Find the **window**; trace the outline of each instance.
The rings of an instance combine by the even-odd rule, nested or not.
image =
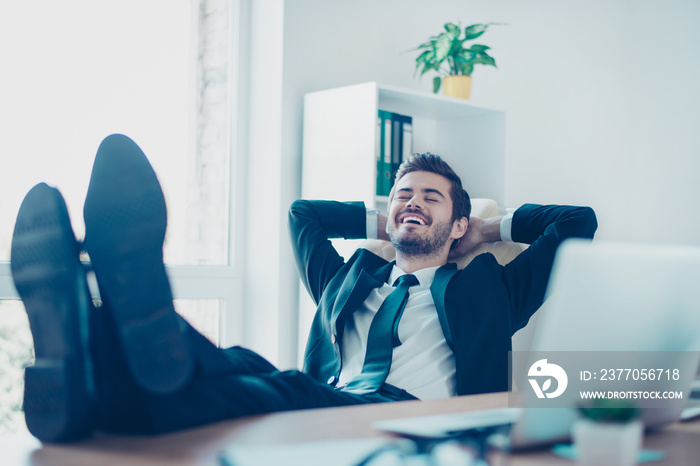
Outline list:
[[[135,140],[148,156],[160,178],[168,202],[169,226],[165,250],[166,262],[177,264],[227,264],[229,171],[227,91],[229,46],[226,15],[206,10],[207,2],[157,0],[114,2],[76,0],[63,2],[43,1],[39,5],[13,1],[0,6],[0,39],[6,59],[0,93],[0,123],[5,130],[0,145],[6,177],[0,185],[1,210],[0,259],[9,259],[10,240],[16,212],[24,195],[34,184],[43,181],[58,187],[66,198],[77,235],[83,237],[82,207],[88,183],[92,160],[102,138],[114,132],[123,133]]]
[[[216,344],[229,345],[239,340],[238,330],[240,277],[236,264],[230,263],[229,236],[231,187],[231,108],[232,18],[236,2],[205,0],[123,0],[119,2],[95,2],[91,0],[42,0],[35,2],[1,2],[0,7],[0,46],[4,69],[0,81],[0,124],[4,130],[0,146],[3,180],[0,184],[0,261],[8,261],[15,218],[24,195],[34,185],[42,181],[57,187],[64,194],[77,238],[84,237],[82,209],[94,156],[102,139],[113,132],[127,134],[143,149],[158,174],[168,206],[168,229],[164,251],[179,313]],[[12,375],[10,401],[0,397],[0,431],[14,424],[21,397],[21,366],[31,362],[31,336],[25,314],[14,293],[8,263],[2,263],[0,271],[0,343],[0,372]]]
[[[0,434],[15,431],[23,426],[24,420],[21,410],[21,404],[23,393],[23,387],[24,367],[32,363],[33,359],[32,339],[26,314],[20,301],[0,301],[0,313],[2,317],[0,321],[0,371],[3,375],[0,379]]]

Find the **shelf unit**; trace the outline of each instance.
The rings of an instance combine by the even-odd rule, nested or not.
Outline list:
[[[458,99],[397,88],[371,82],[356,85],[308,93],[304,100],[302,197],[311,199],[360,200],[385,212],[386,198],[376,197],[376,160],[377,114],[380,109],[413,117],[413,151],[438,153],[452,166],[462,179],[465,187],[472,197],[488,197],[503,205],[505,179],[505,112],[475,106]]]

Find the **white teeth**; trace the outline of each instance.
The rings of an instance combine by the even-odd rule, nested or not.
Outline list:
[[[427,224],[423,220],[417,217],[413,216],[407,216],[402,219],[402,223],[406,223],[410,221],[414,221],[419,223],[419,224],[424,226]]]

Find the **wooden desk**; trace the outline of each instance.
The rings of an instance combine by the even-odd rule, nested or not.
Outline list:
[[[72,444],[54,445],[43,445],[27,433],[11,435],[0,435],[0,463],[9,465],[58,466],[175,465],[217,465],[217,452],[233,445],[275,445],[323,440],[391,436],[371,429],[371,423],[377,420],[502,407],[507,406],[507,394],[499,393],[423,402],[407,402],[279,413],[223,422],[195,429],[153,437],[119,436],[99,434],[88,440]],[[660,432],[645,436],[644,448],[666,451],[665,461],[650,464],[659,465],[689,465],[700,464],[700,421],[673,425]],[[567,465],[572,466],[574,462],[560,458],[545,450],[511,455],[497,453],[492,456],[492,464],[518,466]]]

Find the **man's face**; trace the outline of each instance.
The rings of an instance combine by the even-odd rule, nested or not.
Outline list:
[[[457,237],[453,233],[452,211],[453,203],[449,194],[451,185],[448,179],[440,175],[430,172],[416,171],[404,175],[396,184],[389,210],[387,225],[387,231],[393,245],[397,250],[409,256],[432,256],[438,254],[443,247]]]

